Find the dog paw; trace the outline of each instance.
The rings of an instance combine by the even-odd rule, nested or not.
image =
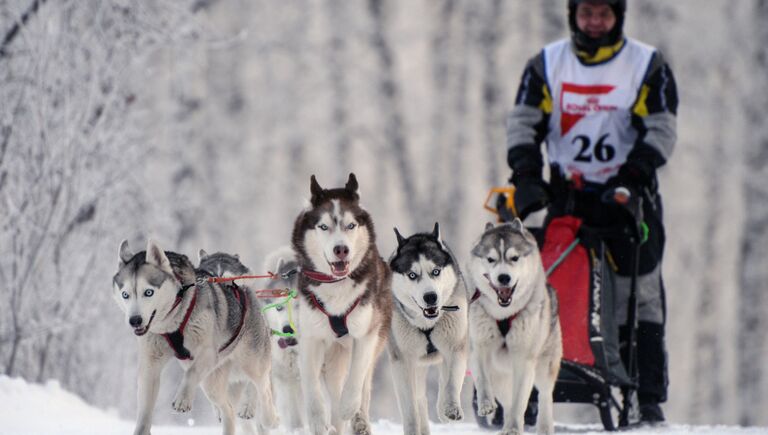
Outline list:
[[[441,422],[458,421],[463,419],[463,411],[460,406],[456,403],[449,403],[441,406],[441,411],[439,414]]]
[[[238,417],[242,419],[249,420],[254,417],[256,412],[255,407],[252,403],[244,403],[240,408],[237,413]]]
[[[192,408],[192,402],[191,398],[187,397],[178,397],[173,401],[172,406],[173,410],[179,413],[184,413],[189,412]]]
[[[496,405],[494,401],[488,400],[483,400],[478,402],[478,407],[477,414],[480,416],[487,416],[493,414],[496,410]]]
[[[356,435],[372,435],[371,427],[368,421],[358,412],[354,416],[352,420],[351,425],[352,432]]]
[[[347,397],[342,399],[339,409],[339,415],[342,420],[349,420],[353,418],[358,412],[360,410],[361,400],[360,398],[351,398]]]

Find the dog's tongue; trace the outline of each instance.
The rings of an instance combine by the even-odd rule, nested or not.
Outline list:
[[[507,301],[511,299],[514,289],[515,288],[505,287],[500,287],[497,289],[497,293],[500,299]]]
[[[296,339],[292,337],[284,338],[286,337],[282,337],[278,339],[278,344],[281,349],[284,349],[288,347],[296,345],[297,343]]]
[[[332,273],[335,275],[339,276],[346,275],[348,266],[348,262],[338,261],[340,262],[335,262],[331,264],[332,268]]]

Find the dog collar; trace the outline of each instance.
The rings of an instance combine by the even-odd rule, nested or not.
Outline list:
[[[330,326],[338,338],[340,338],[348,334],[349,332],[346,322],[348,316],[356,307],[362,299],[362,295],[356,299],[343,315],[332,315],[326,311],[323,303],[317,298],[313,292],[307,291],[308,296],[315,307],[328,317]]]
[[[320,272],[311,270],[301,269],[301,273],[308,278],[314,281],[322,283],[333,283],[341,281],[347,278],[348,275],[340,278]]]

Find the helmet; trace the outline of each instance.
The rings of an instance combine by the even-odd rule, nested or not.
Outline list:
[[[626,0],[568,0],[568,19],[572,40],[578,49],[585,51],[593,56],[601,46],[608,46],[616,44],[623,36],[623,27],[626,8]],[[580,30],[576,23],[576,11],[578,4],[586,2],[607,4],[612,8],[616,18],[616,23],[613,29],[607,34],[598,39],[591,38]]]

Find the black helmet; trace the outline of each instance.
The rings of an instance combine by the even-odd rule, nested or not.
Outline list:
[[[619,42],[623,35],[623,29],[626,7],[626,0],[568,0],[568,19],[572,37],[574,43],[578,49],[585,51],[591,55],[594,55],[600,47],[614,45]],[[578,4],[586,1],[593,3],[600,3],[607,4],[612,8],[617,20],[613,29],[606,35],[598,39],[591,38],[586,34],[580,31],[576,23],[576,11]]]

